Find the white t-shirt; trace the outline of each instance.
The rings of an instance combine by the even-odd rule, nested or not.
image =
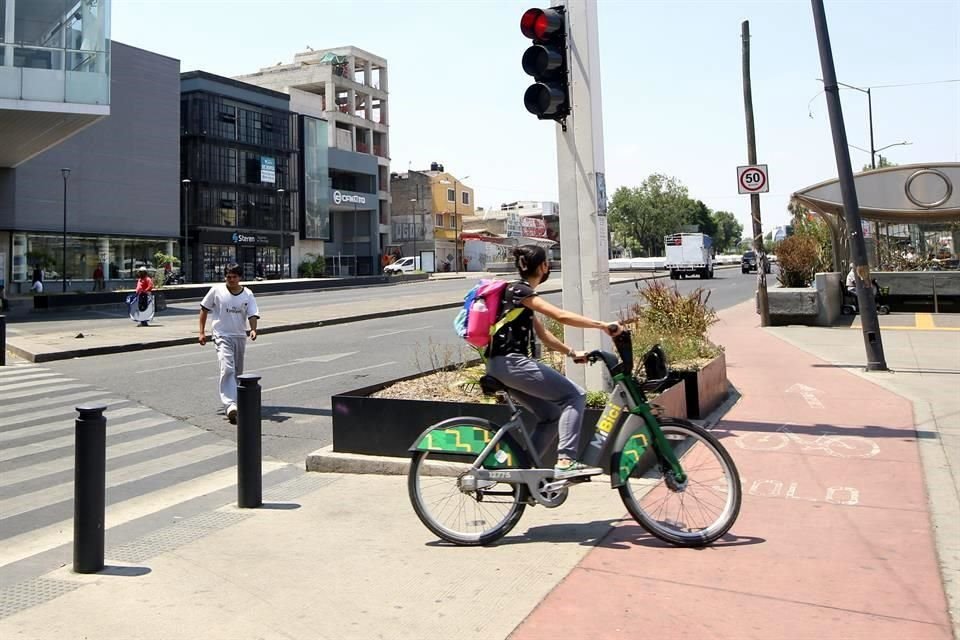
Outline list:
[[[215,336],[245,336],[248,317],[260,317],[254,294],[245,286],[239,294],[232,294],[228,289],[226,284],[217,284],[210,289],[201,302],[201,306],[211,312],[213,317],[212,331]]]

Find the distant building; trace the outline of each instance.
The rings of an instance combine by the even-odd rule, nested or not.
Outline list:
[[[308,253],[325,256],[327,273],[342,275],[367,275],[379,272],[381,256],[390,239],[391,208],[389,158],[388,68],[384,58],[354,46],[298,52],[291,63],[265,67],[254,73],[238,76],[236,80],[289,94],[291,111],[326,121],[329,184],[321,185],[318,176],[306,183],[302,199],[305,210],[316,208],[318,217],[329,217],[328,224],[305,224],[299,233],[297,253],[301,258]]]

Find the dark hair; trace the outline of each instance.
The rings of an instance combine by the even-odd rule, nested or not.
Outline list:
[[[545,250],[541,247],[536,245],[529,244],[518,246],[514,249],[513,254],[515,261],[515,265],[521,277],[527,278],[534,274],[536,271],[547,259]]]
[[[225,275],[229,274],[236,275],[242,277],[243,273],[242,268],[236,263],[231,262],[226,265],[224,273]]]

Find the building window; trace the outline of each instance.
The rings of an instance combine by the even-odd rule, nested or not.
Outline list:
[[[464,191],[462,192],[461,193],[461,203],[464,205],[469,205],[470,203],[469,192]]]
[[[447,201],[450,202],[455,202],[456,200],[455,194],[455,190],[451,188],[447,188]]]
[[[443,227],[443,214],[436,214],[436,226],[439,227]]]
[[[235,261],[236,251],[234,245],[214,245],[208,244],[203,246],[202,251],[203,273],[204,280],[208,282],[222,281],[224,277],[225,266],[230,263]]]
[[[451,215],[450,218],[450,228],[452,229],[456,229],[457,227],[456,216]]]

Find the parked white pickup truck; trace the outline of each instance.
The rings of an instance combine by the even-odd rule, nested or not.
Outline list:
[[[714,272],[714,265],[712,251],[712,240],[709,236],[699,233],[677,233],[664,237],[666,257],[665,268],[670,271],[670,278],[674,280],[689,276],[698,275],[703,279],[713,278]]]

